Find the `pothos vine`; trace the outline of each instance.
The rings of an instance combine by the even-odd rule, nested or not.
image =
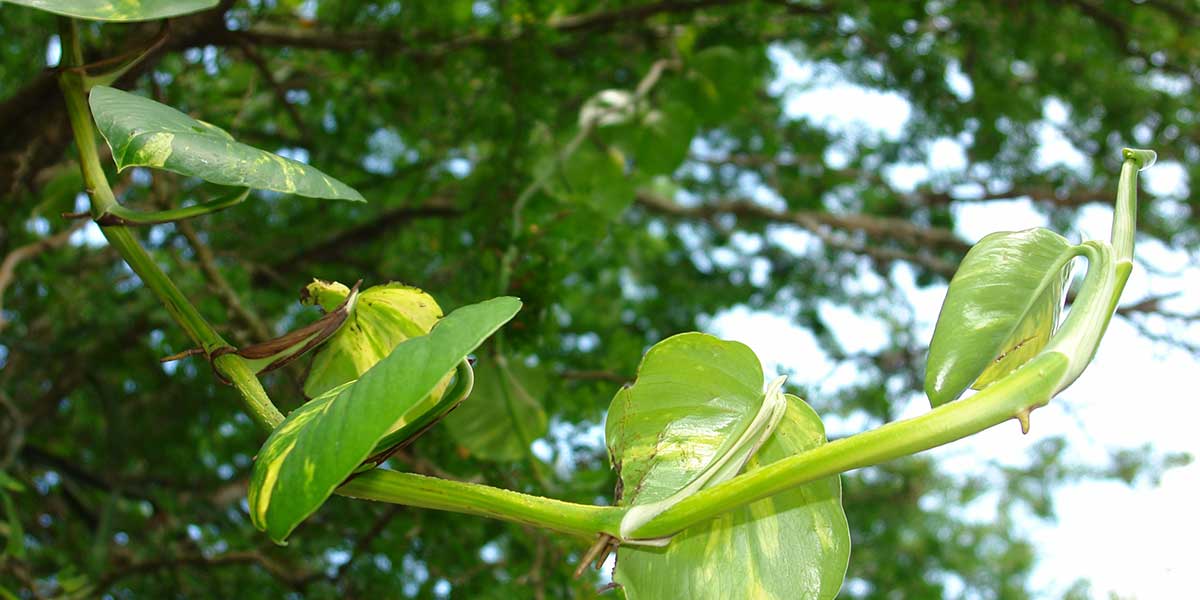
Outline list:
[[[932,340],[925,388],[934,408],[925,414],[827,443],[818,417],[800,398],[784,393],[782,378],[765,387],[761,365],[747,347],[694,332],[666,339],[646,352],[635,384],[618,391],[608,414],[606,441],[619,481],[614,505],[587,505],[382,468],[385,459],[471,395],[475,376],[468,356],[521,309],[518,299],[503,296],[443,314],[433,296],[398,283],[365,287],[316,281],[305,287],[305,302],[322,308],[324,317],[286,336],[239,350],[225,341],[137,242],[132,227],[190,219],[240,204],[254,188],[353,201],[362,195],[318,170],[236,142],[227,132],[150,100],[104,86],[148,52],[85,65],[77,20],[125,21],[167,17],[207,7],[206,1],[146,3],[127,12],[75,2],[61,19],[62,62],[58,74],[90,203],[90,213],[104,236],[198,347],[184,355],[203,355],[211,362],[216,378],[235,387],[246,411],[269,437],[258,454],[248,498],[253,523],[280,543],[333,493],[355,498],[484,516],[597,540],[583,564],[619,548],[616,579],[631,597],[747,595],[754,589],[791,597],[833,597],[840,587],[850,549],[837,475],[947,444],[1013,419],[1027,432],[1032,414],[1077,379],[1093,358],[1133,266],[1138,171],[1155,162],[1149,150],[1124,150],[1110,240],[1074,244],[1045,228],[992,234],[970,249],[952,281]],[[235,188],[211,202],[154,213],[137,212],[119,204],[101,165],[97,125],[120,169],[135,166],[164,169]],[[658,61],[634,92],[608,95],[608,105],[591,105],[581,128],[556,158],[562,164],[599,126],[635,116],[666,68],[687,68],[677,60]],[[303,391],[311,400],[284,418],[256,376],[306,355],[314,357]],[[507,291],[523,205],[551,178],[555,164],[540,172],[513,205],[512,242],[502,262],[500,293]],[[711,586],[714,567],[804,561],[804,569],[749,570],[731,589]],[[1061,317],[1073,262],[1084,259],[1088,268],[1068,315]]]

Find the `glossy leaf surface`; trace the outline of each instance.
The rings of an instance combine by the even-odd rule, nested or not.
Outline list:
[[[519,310],[520,302],[516,298],[502,297],[458,309],[440,321],[428,335],[407,339],[357,380],[333,389],[292,413],[270,436],[258,453],[250,485],[249,502],[252,522],[279,543],[374,452],[378,442],[399,424],[419,423],[432,406],[422,402],[456,365]]]
[[[630,534],[641,523],[698,489],[733,477],[778,421],[768,399],[782,409],[777,384],[772,395],[763,392],[763,371],[757,358],[747,346],[698,333],[688,333],[670,337],[651,348],[642,360],[635,385],[617,392],[606,419],[606,439],[612,463],[620,476],[618,504],[633,507],[622,523],[622,536]]]
[[[1015,232],[1001,232],[986,236],[967,253],[951,282],[930,345],[925,384],[926,393],[935,407],[955,399],[972,385],[981,388],[1008,374],[1037,354],[1047,343],[1057,326],[1062,309],[1070,259],[1073,255],[1072,245],[1059,234],[1040,228]]]
[[[219,0],[4,0],[7,2],[70,17],[91,20],[124,22],[143,21],[167,18],[205,10],[217,5]]]
[[[752,598],[835,598],[845,576],[850,550],[849,528],[841,504],[840,479],[836,476],[819,480],[755,502],[688,529],[675,536],[665,548],[623,545],[619,551],[613,580],[622,585],[629,599],[687,598],[700,599]],[[745,467],[749,472],[825,443],[824,429],[818,416],[801,399],[788,394],[786,413],[773,434]]]
[[[262,189],[311,197],[363,201],[361,194],[343,183],[308,165],[236,141],[229,133],[211,124],[194,119],[175,109],[146,98],[104,86],[97,86],[91,89],[89,102],[96,124],[108,142],[119,170],[137,166],[159,168],[222,185]]]
[[[545,435],[548,427],[548,419],[541,402],[547,388],[545,373],[542,369],[528,367],[518,361],[509,361],[507,369],[501,370],[494,358],[479,359],[474,365],[475,385],[470,398],[446,417],[445,426],[457,443],[477,458],[495,461],[516,461],[527,457],[529,442]]]

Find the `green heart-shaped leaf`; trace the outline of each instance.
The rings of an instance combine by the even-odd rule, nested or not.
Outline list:
[[[92,20],[124,22],[143,21],[167,18],[197,12],[211,8],[218,4],[218,0],[4,0],[7,2],[70,17]]]
[[[626,155],[615,146],[609,146],[594,138],[585,139],[570,155],[562,156],[563,149],[558,145],[549,129],[543,125],[538,125],[531,135],[531,143],[537,156],[535,171],[540,176],[547,175],[545,191],[550,195],[564,202],[587,206],[610,219],[620,215],[633,201],[635,188],[634,183],[626,172]]]
[[[311,197],[363,201],[361,194],[343,183],[308,165],[235,141],[231,135],[216,126],[194,119],[175,109],[146,98],[104,86],[96,86],[91,89],[89,102],[96,124],[107,141],[119,170],[134,166],[153,167],[199,178],[216,184],[268,190]]]
[[[458,309],[437,323],[429,334],[404,341],[357,380],[332,389],[289,415],[265,442],[258,455],[250,483],[249,502],[252,522],[279,543],[304,519],[317,509],[369,456],[378,451],[380,441],[397,432],[407,434],[428,424],[441,406],[427,401],[431,393],[456,365],[519,310],[521,301],[510,297],[502,297]]]
[[[1062,236],[1041,227],[1017,232],[1001,232],[987,235],[967,253],[951,282],[933,334],[928,357],[925,389],[934,407],[955,400],[970,386],[979,389],[1005,376],[1032,358],[1047,344],[1057,327],[1069,278],[1070,261],[1076,254],[1074,247]]]
[[[691,108],[680,102],[669,102],[660,109],[648,111],[643,117],[637,131],[633,154],[637,166],[644,174],[669,174],[675,171],[686,157],[698,127],[696,117]]]
[[[746,598],[834,598],[840,588],[846,571],[851,545],[847,521],[841,503],[840,478],[834,475],[752,503],[678,533],[665,548],[624,545],[620,546],[613,580],[623,586],[629,600],[668,598],[709,599]],[[788,394],[786,414],[770,438],[746,465],[747,472],[824,444],[824,429],[818,416],[801,399]]]
[[[445,419],[445,425],[458,444],[478,458],[495,461],[518,461],[528,456],[528,442],[546,435],[549,421],[541,402],[547,387],[544,371],[527,367],[519,361],[511,361],[506,369],[501,369],[494,359],[482,358],[474,364],[475,384],[469,402],[465,402]]]
[[[735,50],[726,46],[714,46],[698,51],[688,62],[689,71],[686,76],[688,84],[686,101],[690,104],[704,125],[716,125],[728,119],[753,100],[756,87],[754,70],[745,58]]]
[[[621,532],[626,541],[640,525],[701,488],[732,478],[772,431],[784,409],[779,380],[764,394],[763,373],[756,355],[743,344],[721,340],[706,334],[688,333],[670,337],[651,348],[642,360],[635,385],[617,392],[606,419],[606,439],[612,463],[620,476],[618,504],[632,507],[622,522]]]

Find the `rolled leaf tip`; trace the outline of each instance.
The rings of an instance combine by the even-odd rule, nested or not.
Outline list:
[[[1137,165],[1139,171],[1144,170],[1154,165],[1157,159],[1157,155],[1155,151],[1148,149],[1143,149],[1123,148],[1122,153],[1123,160],[1133,160]]]

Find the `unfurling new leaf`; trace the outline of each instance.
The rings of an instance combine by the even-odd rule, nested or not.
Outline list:
[[[1017,232],[1001,232],[986,236],[968,252],[951,282],[933,334],[928,357],[925,388],[932,405],[936,407],[956,399],[969,387],[980,389],[1012,372],[1044,348],[1057,328],[1069,279],[1070,261],[1078,252],[1063,236],[1045,229],[1036,228]]]

